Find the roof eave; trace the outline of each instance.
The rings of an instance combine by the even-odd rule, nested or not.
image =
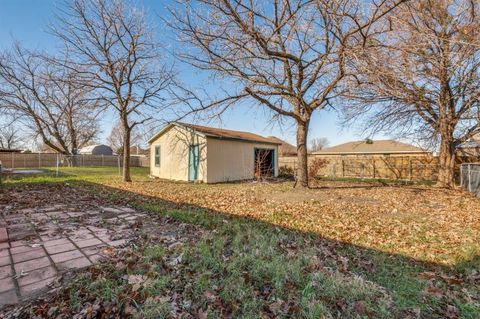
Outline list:
[[[250,139],[236,138],[231,137],[227,137],[212,135],[206,134],[207,138],[212,138],[222,140],[227,140],[243,142],[255,143],[264,144],[269,144],[278,146],[282,144],[280,143],[269,141],[263,141]]]
[[[182,125],[182,123],[172,122],[163,127],[160,131],[156,133],[153,137],[149,139],[147,143],[150,144],[157,139],[172,127],[174,126],[181,127],[192,132],[201,136],[206,137],[206,135],[201,132],[198,131],[185,125]]]

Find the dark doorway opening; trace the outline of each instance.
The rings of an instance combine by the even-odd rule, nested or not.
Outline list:
[[[254,153],[255,157],[254,165],[254,172],[255,178],[259,178],[268,177],[274,176],[274,150],[270,149],[255,149]]]

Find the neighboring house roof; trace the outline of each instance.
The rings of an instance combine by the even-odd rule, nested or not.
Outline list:
[[[89,154],[93,152],[96,148],[100,148],[102,149],[111,151],[111,147],[107,145],[101,144],[97,144],[99,145],[92,145],[86,146],[80,149],[79,152],[81,154]]]
[[[80,149],[79,152],[80,153],[90,153],[99,145],[89,145],[91,146],[86,146]]]
[[[293,145],[277,137],[273,136],[269,136],[268,138],[274,142],[279,143],[280,143],[279,148],[279,155],[281,155],[285,156],[290,155],[292,156],[297,155],[297,148]]]
[[[253,133],[247,132],[230,130],[210,127],[190,124],[189,123],[175,122],[166,126],[151,138],[148,142],[150,143],[159,137],[169,129],[173,126],[177,126],[186,128],[191,130],[203,136],[215,138],[219,139],[234,140],[250,142],[264,143],[271,144],[281,144],[270,139]]]
[[[0,148],[0,153],[18,153],[22,152],[22,150],[16,149],[8,149]]]
[[[323,149],[312,154],[320,154],[324,155],[329,154],[390,154],[415,153],[430,153],[430,152],[409,144],[404,143],[393,140],[375,140],[371,141],[354,141]]]

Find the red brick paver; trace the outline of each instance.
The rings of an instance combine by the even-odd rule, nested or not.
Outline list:
[[[17,274],[20,274],[23,270],[23,272],[27,272],[42,268],[50,265],[50,261],[48,257],[44,257],[36,259],[14,264],[14,267]]]
[[[6,256],[0,257],[0,266],[10,265],[11,263],[10,257],[8,255]]]
[[[65,243],[63,244],[51,246],[46,246],[45,249],[49,254],[55,254],[64,252],[76,249],[76,247],[71,243]]]
[[[42,247],[38,247],[36,248],[31,248],[30,250],[20,253],[11,255],[14,263],[19,263],[21,262],[39,258],[47,256],[43,248]]]
[[[78,250],[71,250],[73,251],[69,251],[58,254],[51,255],[52,260],[56,263],[59,263],[74,259],[82,257],[84,257],[82,253]]]
[[[98,239],[94,238],[93,239],[89,239],[80,241],[77,241],[76,244],[78,247],[83,248],[98,245],[103,243]]]
[[[8,241],[8,236],[6,227],[0,227],[0,243],[3,243]]]
[[[7,278],[1,279],[0,280],[0,293],[3,292],[14,289],[15,288],[13,279],[8,277]]]
[[[23,277],[19,278],[18,281],[19,286],[24,286],[44,280],[50,278],[54,277],[58,272],[51,266],[46,266],[48,267],[41,268],[33,271],[28,274],[30,275]]]
[[[79,258],[70,260],[57,264],[57,268],[60,270],[71,269],[77,269],[86,267],[91,265],[91,262],[85,257],[81,257]]]
[[[11,277],[12,275],[12,269],[10,265],[6,265],[8,266],[1,266],[0,269],[0,279],[6,278],[7,277]]]

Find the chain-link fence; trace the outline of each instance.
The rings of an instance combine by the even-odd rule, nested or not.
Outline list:
[[[462,164],[460,168],[460,183],[463,188],[479,196],[480,196],[480,163],[470,163],[466,164]]]

